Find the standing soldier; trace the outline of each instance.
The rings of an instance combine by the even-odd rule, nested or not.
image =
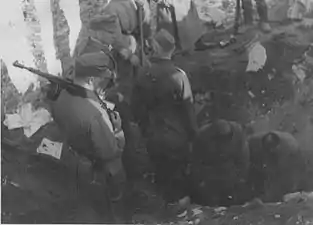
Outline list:
[[[69,146],[76,152],[88,158],[93,164],[93,170],[101,174],[105,177],[104,181],[107,183],[106,190],[108,187],[110,199],[106,199],[107,202],[116,201],[120,204],[124,204],[121,200],[124,194],[125,176],[124,169],[122,164],[121,157],[124,145],[123,134],[121,127],[121,122],[118,114],[109,110],[109,103],[100,101],[97,93],[107,88],[113,79],[111,71],[107,69],[111,63],[109,57],[101,51],[92,53],[85,53],[76,58],[75,63],[75,76],[73,82],[77,85],[77,89],[62,89],[56,101],[52,102],[52,114],[54,119],[66,136]]]
[[[145,29],[150,17],[148,4],[146,0],[111,0],[108,4],[104,6],[101,16],[96,17],[90,21],[91,35],[99,40],[104,44],[112,46],[114,57],[117,63],[117,73],[116,86],[107,91],[106,96],[107,99],[115,103],[117,111],[119,112],[122,119],[122,124],[126,139],[126,148],[123,158],[126,166],[131,164],[130,160],[135,148],[135,144],[133,132],[134,132],[130,122],[132,118],[132,116],[130,112],[129,103],[132,90],[133,80],[136,75],[138,68],[143,61],[144,57],[141,50],[145,46],[141,46],[136,43],[143,43],[142,36],[146,37],[149,36],[149,29]],[[141,28],[141,23],[145,24]],[[132,176],[129,172],[128,176]]]
[[[275,201],[281,200],[281,197],[285,194],[296,190],[301,183],[299,174],[300,174],[304,166],[302,155],[297,141],[290,133],[277,131],[273,131],[269,132],[264,132],[255,134],[249,137],[250,161],[250,169],[249,182],[253,190],[254,197],[262,197],[262,201]]]
[[[203,194],[207,197],[202,196],[198,196],[198,198],[208,198],[206,204],[235,204],[241,201],[241,193],[246,181],[249,168],[249,151],[247,141],[241,125],[235,122],[219,119],[210,124],[200,129],[196,139],[194,140],[193,151],[194,160],[199,163],[193,163],[191,167],[191,178],[195,178],[198,177],[196,183],[202,183],[202,192],[198,191],[198,194]],[[193,171],[203,171],[201,172],[195,172]]]
[[[155,37],[154,45],[155,56],[150,59],[152,65],[140,74],[135,85],[132,100],[132,106],[135,117],[147,140],[147,149],[151,159],[155,166],[156,170],[156,180],[157,186],[163,189],[164,198],[169,202],[179,202],[178,206],[183,206],[189,199],[184,180],[184,173],[186,169],[189,150],[188,146],[192,142],[197,130],[196,119],[193,107],[193,97],[189,81],[185,72],[175,66],[171,60],[171,56],[175,49],[175,41],[173,37],[170,33],[163,29],[158,32]]]
[[[262,31],[266,32],[270,32],[271,30],[271,28],[268,22],[268,8],[265,0],[255,0],[260,22],[259,24]],[[244,11],[243,13],[244,15],[244,21],[247,26],[249,26],[253,25],[253,9],[252,0],[242,0],[242,7]]]

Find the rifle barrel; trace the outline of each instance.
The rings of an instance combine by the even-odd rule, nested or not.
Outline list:
[[[30,71],[30,72],[35,74],[48,80],[53,83],[56,83],[62,85],[68,85],[73,83],[69,81],[54,75],[40,71],[40,70],[34,68],[28,67],[22,64],[17,61],[16,60],[13,64],[13,66]]]

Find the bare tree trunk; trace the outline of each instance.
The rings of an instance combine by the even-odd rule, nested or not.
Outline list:
[[[56,59],[59,59],[61,62],[63,74],[66,74],[69,69],[71,65],[70,42],[69,40],[70,28],[66,18],[65,17],[64,12],[60,7],[60,0],[50,0],[52,14],[53,20],[53,31],[54,43],[56,50]]]

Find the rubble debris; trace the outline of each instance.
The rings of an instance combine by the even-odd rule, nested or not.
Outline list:
[[[293,65],[292,67],[292,71],[293,71],[295,75],[301,83],[303,82],[306,77],[306,74],[301,65]]]
[[[46,109],[42,108],[33,111],[31,103],[26,103],[21,106],[17,111],[17,113],[13,114],[6,114],[5,117],[3,124],[8,127],[9,130],[20,128],[24,128],[24,135],[29,138],[37,131],[39,130],[39,128],[52,121],[52,118],[50,114]]]

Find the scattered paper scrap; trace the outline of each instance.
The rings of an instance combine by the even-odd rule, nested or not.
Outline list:
[[[203,213],[203,210],[202,212],[201,207],[197,207],[199,208],[192,209],[193,216],[196,216]]]
[[[256,42],[256,43],[252,45],[249,49],[249,51],[248,55],[249,61],[246,70],[246,72],[256,72],[263,68],[266,62],[267,58],[266,49],[259,43],[261,42]]]
[[[228,209],[225,207],[217,207],[219,208],[215,208],[214,211],[216,213],[222,213],[226,210]]]
[[[46,109],[42,108],[39,109],[35,111],[32,110],[32,106],[30,102],[26,104],[22,105],[18,110],[16,114],[6,114],[5,116],[4,125],[8,127],[9,131],[10,130],[18,128],[23,128],[25,136],[29,138],[30,137],[41,127],[48,123],[52,121],[52,118],[50,114]]]
[[[293,65],[292,68],[292,70],[296,76],[300,81],[302,83],[306,77],[306,74],[302,67],[299,65]]]
[[[58,142],[54,142],[44,137],[41,143],[37,149],[37,153],[39,153],[49,155],[57,159],[59,159],[61,158],[63,143]]]

